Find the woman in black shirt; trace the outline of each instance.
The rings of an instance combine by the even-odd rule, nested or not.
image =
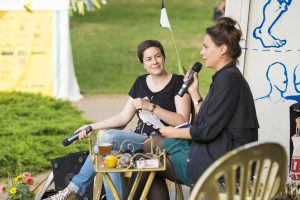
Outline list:
[[[238,25],[234,19],[224,17],[219,19],[215,25],[206,29],[206,34],[204,38],[203,47],[200,53],[205,63],[206,67],[211,68],[217,71],[212,78],[212,83],[209,92],[204,101],[199,92],[198,74],[194,73],[194,82],[189,86],[188,91],[191,96],[196,111],[198,112],[190,128],[175,128],[171,126],[166,126],[159,129],[163,137],[154,137],[155,143],[161,146],[170,156],[172,168],[175,170],[172,174],[168,171],[156,173],[158,177],[164,177],[169,179],[189,186],[193,186],[204,171],[217,159],[228,152],[242,145],[258,140],[258,124],[253,97],[248,84],[239,70],[236,66],[237,60],[241,53],[241,48],[239,44],[242,32],[234,26]],[[164,191],[154,183],[151,188],[148,195],[148,199],[168,199],[168,191]],[[160,195],[156,197],[157,190],[159,190]]]
[[[126,104],[120,113],[102,121],[80,127],[76,132],[81,130],[80,135],[80,139],[90,136],[92,132],[88,133],[83,129],[90,125],[93,131],[97,130],[110,129],[101,134],[111,135],[114,141],[120,141],[120,143],[114,143],[117,150],[121,142],[125,139],[138,142],[142,142],[147,136],[159,134],[159,127],[162,125],[176,126],[189,121],[190,109],[190,97],[187,93],[182,98],[177,95],[183,83],[183,76],[169,73],[165,69],[165,52],[160,42],[155,40],[145,40],[138,47],[137,53],[139,60],[148,74],[143,75],[138,77],[129,92],[129,96]],[[48,199],[66,199],[76,195],[83,195],[89,185],[93,180],[95,175],[95,171],[89,155],[78,175],[74,176],[68,187],[58,194],[51,197]],[[131,131],[111,129],[116,128],[125,127],[131,120],[136,113],[138,116],[138,121],[136,129],[133,134]],[[112,173],[111,177],[122,199],[123,188],[119,173]],[[107,193],[106,200],[114,200],[113,196],[108,187],[105,187]],[[153,125],[146,120],[149,115],[152,119],[154,118],[157,124]],[[141,148],[136,145],[136,149]]]

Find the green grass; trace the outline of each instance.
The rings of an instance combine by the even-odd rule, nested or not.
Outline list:
[[[137,45],[142,41],[148,39],[155,39],[160,40],[165,48],[167,58],[166,63],[167,70],[174,73],[178,73],[177,59],[169,29],[161,28],[159,24],[161,4],[161,0],[109,0],[108,4],[95,12],[88,13],[84,16],[75,15],[70,21],[71,41],[76,74],[81,90],[84,94],[99,93],[127,93],[137,76],[145,73],[136,55]],[[71,152],[87,149],[87,142],[82,142],[64,148],[61,143],[62,139],[71,134],[78,127],[89,122],[81,116],[80,112],[71,106],[70,102],[51,99],[31,94],[12,93],[0,92],[0,179],[10,174],[18,174],[24,171],[29,171],[34,174],[50,168],[50,159],[65,155]],[[187,68],[196,61],[201,61],[199,53],[202,45],[203,35],[206,27],[212,24],[212,8],[215,2],[210,0],[191,0],[187,1],[177,0],[165,0],[165,4],[172,27],[182,64]],[[213,71],[203,68],[200,74],[200,88],[203,95],[207,94]]]
[[[68,136],[77,128],[87,123],[91,123],[79,115],[82,114],[67,101],[55,100],[51,98],[41,97],[40,95],[21,93],[16,93],[0,92],[0,152],[0,178],[7,177],[7,173],[14,174],[18,174],[24,171],[27,171],[35,173],[44,171],[51,168],[50,160],[63,155],[80,150],[87,150],[88,146],[86,142],[81,141],[76,144],[65,147],[62,144],[62,139]]]
[[[161,0],[140,0],[136,1],[128,0],[111,0],[99,10],[88,13],[84,16],[76,15],[71,18],[70,26],[73,55],[76,74],[81,90],[84,94],[89,93],[127,93],[138,75],[145,73],[145,72],[136,55],[137,45],[142,41],[148,39],[156,39],[160,40],[165,48],[167,60],[166,61],[166,69],[171,72],[178,73],[177,59],[170,32],[167,28],[161,28],[159,22],[160,18]],[[181,61],[184,67],[188,68],[196,61],[201,60],[199,52],[202,46],[203,35],[205,28],[213,23],[212,18],[212,9],[214,2],[210,0],[191,0],[187,1],[177,0],[166,0],[165,4],[176,42]],[[204,69],[200,74],[201,90],[205,96],[208,90],[212,71]]]

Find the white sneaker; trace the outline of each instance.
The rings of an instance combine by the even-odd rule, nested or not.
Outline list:
[[[47,198],[46,200],[76,200],[77,198],[77,197],[76,193],[71,190],[67,187],[63,190],[58,192],[60,193],[54,195]]]

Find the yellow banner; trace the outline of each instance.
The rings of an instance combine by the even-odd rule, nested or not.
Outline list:
[[[53,96],[53,81],[54,79],[53,70],[53,11],[35,11],[31,13],[26,11],[0,11],[0,87],[0,91],[18,91],[40,93],[49,96]]]

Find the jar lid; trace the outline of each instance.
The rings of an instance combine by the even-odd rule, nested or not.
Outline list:
[[[300,112],[300,103],[296,103],[290,106],[291,110],[295,111],[296,112]]]

